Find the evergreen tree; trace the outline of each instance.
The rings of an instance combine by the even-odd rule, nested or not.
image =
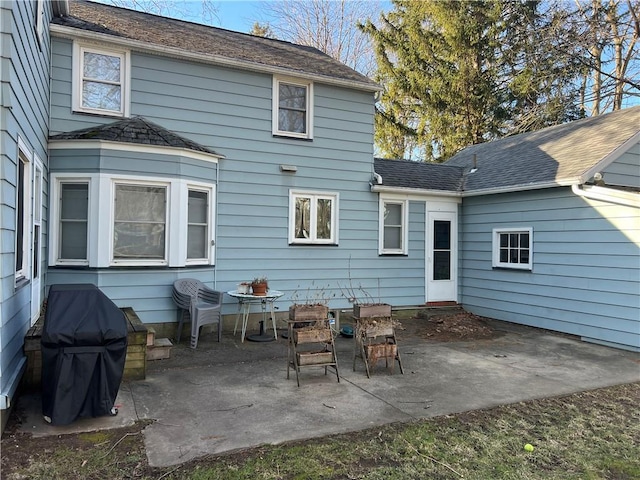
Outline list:
[[[377,80],[385,87],[377,106],[376,131],[376,146],[385,156],[444,161],[465,146],[483,142],[514,132],[524,131],[567,120],[567,98],[571,98],[576,71],[567,67],[566,59],[554,49],[547,50],[544,45],[552,39],[547,35],[558,19],[538,14],[539,3],[532,1],[508,1],[494,0],[480,1],[460,0],[443,2],[434,0],[416,2],[409,0],[394,0],[394,10],[382,15],[379,27],[368,21],[360,27],[374,39],[378,64]]]

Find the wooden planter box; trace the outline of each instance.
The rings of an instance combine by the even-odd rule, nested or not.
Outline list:
[[[353,307],[353,316],[357,318],[384,317],[391,317],[391,304],[355,304]]]
[[[298,330],[294,329],[294,341],[298,344],[311,343],[315,343],[319,342],[326,343],[331,341],[331,331],[328,329],[320,329]]]
[[[382,343],[378,344],[366,345],[366,354],[368,359],[374,364],[380,359],[385,358],[391,358],[395,359],[397,352],[397,344]]]
[[[323,320],[328,318],[328,307],[325,305],[310,305],[302,304],[300,305],[293,305],[289,307],[289,320],[302,322],[307,321]]]
[[[299,366],[328,364],[333,362],[333,356],[332,352],[328,351],[323,351],[321,352],[304,352],[296,353],[297,358],[297,362]]]

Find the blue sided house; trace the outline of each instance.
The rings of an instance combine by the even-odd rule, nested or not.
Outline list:
[[[239,283],[266,275],[272,288],[285,293],[276,303],[283,315],[294,299],[320,290],[332,309],[351,308],[343,289],[352,285],[372,299],[399,307],[458,304],[477,314],[577,335],[589,340],[628,349],[640,349],[640,201],[640,106],[467,148],[443,165],[374,159],[373,130],[377,83],[312,48],[85,1],[0,2],[1,96],[0,127],[1,179],[0,406],[4,419],[25,368],[24,333],[38,318],[50,285],[93,283],[120,307],[132,307],[143,322],[175,332],[177,318],[170,287],[179,278],[196,278],[219,291],[234,290]],[[237,311],[236,300],[225,295],[223,314],[232,325]]]

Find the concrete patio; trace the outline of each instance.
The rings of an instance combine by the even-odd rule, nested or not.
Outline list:
[[[149,362],[146,380],[122,383],[117,401],[119,412],[118,416],[79,420],[68,426],[50,426],[43,421],[39,394],[23,395],[18,402],[18,408],[25,416],[20,430],[36,435],[55,435],[123,426],[139,420],[154,420],[144,431],[148,459],[151,466],[169,466],[208,454],[218,454],[251,447],[354,431],[396,422],[402,422],[625,383],[640,381],[640,354],[582,342],[574,337],[496,321],[489,321],[496,332],[492,339],[441,343],[425,340],[420,334],[420,319],[402,320],[404,328],[397,336],[405,373],[401,376],[397,364],[393,373],[381,362],[367,379],[363,363],[358,359],[356,371],[352,370],[353,339],[339,336],[336,340],[340,370],[340,383],[330,369],[326,377],[322,367],[301,370],[301,387],[296,387],[295,372],[290,380],[286,378],[286,339],[264,343],[243,342],[230,332],[224,334],[222,343],[215,342],[213,333],[202,335],[197,350],[189,349],[186,340],[173,348],[171,359]]]

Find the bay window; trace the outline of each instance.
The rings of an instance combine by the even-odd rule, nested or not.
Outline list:
[[[52,217],[58,220],[53,224],[50,248],[50,265],[87,265],[91,267],[130,266],[161,266],[178,267],[188,265],[213,265],[213,203],[215,185],[198,182],[188,182],[183,179],[162,179],[127,177],[105,174],[94,174],[87,176],[68,174],[52,174],[52,195],[59,200],[52,205]]]

